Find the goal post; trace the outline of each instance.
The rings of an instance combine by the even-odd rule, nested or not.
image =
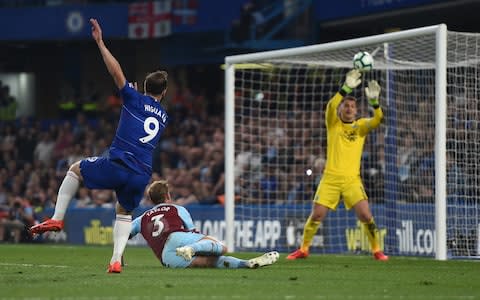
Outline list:
[[[480,109],[473,100],[479,98],[479,34],[451,32],[442,24],[420,28],[310,46],[231,56],[225,57],[225,241],[229,250],[255,251],[273,249],[286,252],[299,246],[303,225],[310,212],[314,192],[320,178],[325,160],[326,133],[323,118],[325,105],[343,83],[345,73],[352,68],[352,56],[359,51],[368,51],[375,56],[374,70],[363,74],[362,86],[353,91],[359,100],[359,117],[369,116],[369,110],[362,91],[368,79],[376,79],[382,85],[381,104],[385,113],[385,122],[367,137],[362,162],[362,176],[382,238],[381,244],[389,254],[431,256],[439,260],[458,257],[478,257],[480,217],[477,165],[479,160],[475,150],[480,149],[474,139],[478,126],[472,118],[480,116]],[[330,213],[320,227],[312,246],[312,253],[367,253],[369,245],[353,213],[340,208]]]
[[[436,245],[436,260],[447,260],[447,248],[446,213],[447,209],[446,207],[447,197],[446,188],[447,184],[446,165],[446,142],[447,106],[446,102],[447,98],[447,29],[445,25],[440,25],[436,30],[436,39],[435,50],[436,54],[435,83],[435,217]]]

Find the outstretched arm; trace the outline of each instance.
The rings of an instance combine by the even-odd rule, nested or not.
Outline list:
[[[346,75],[345,82],[339,92],[338,92],[329,100],[325,114],[327,127],[334,122],[337,117],[337,109],[343,98],[350,93],[361,83],[361,73],[356,69],[351,69]]]
[[[97,20],[92,18],[90,22],[92,26],[92,36],[97,44],[103,59],[108,71],[114,79],[116,85],[119,89],[123,88],[126,82],[126,79],[119,63],[116,59],[111,53],[105,45],[103,41],[101,28]]]
[[[381,89],[381,88],[377,81],[373,80],[372,80],[368,83],[368,87],[365,88],[365,93],[368,99],[369,104],[375,109],[379,108],[380,107],[379,102],[379,97]]]
[[[379,99],[381,88],[377,81],[372,80],[368,83],[368,87],[365,88],[365,93],[368,99],[369,104],[373,107],[374,111],[373,117],[371,118],[361,119],[363,120],[358,122],[362,130],[366,133],[375,128],[379,126],[383,118],[383,112],[381,106],[380,108]]]
[[[381,88],[377,81],[373,80],[372,80],[368,83],[368,87],[365,88],[365,93],[368,99],[369,104],[373,107],[374,111],[374,115],[370,122],[369,127],[374,128],[378,127],[383,118],[383,113],[382,108],[381,108],[379,103],[379,99]]]

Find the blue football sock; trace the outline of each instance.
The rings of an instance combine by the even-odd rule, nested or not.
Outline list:
[[[248,260],[244,260],[229,256],[219,256],[217,261],[216,264],[216,268],[230,268],[234,269],[241,268],[248,268],[247,261]]]
[[[223,252],[223,246],[220,242],[208,239],[203,239],[199,241],[190,245],[187,245],[193,248],[196,254],[207,255],[215,255],[213,256],[221,255]]]

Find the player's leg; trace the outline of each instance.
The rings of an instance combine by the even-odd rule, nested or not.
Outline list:
[[[272,251],[264,254],[258,257],[254,258],[248,260],[248,268],[257,268],[265,266],[271,265],[277,261],[279,261],[278,260],[280,256],[278,252],[276,251]]]
[[[78,161],[71,165],[59,189],[54,214],[52,218],[54,220],[63,220],[68,206],[71,200],[75,195],[79,187],[80,183],[82,179],[80,168],[80,161]]]
[[[116,172],[121,176],[124,175],[127,180],[125,185],[120,189],[115,190],[117,195],[118,201],[116,204],[116,217],[113,230],[113,251],[108,270],[109,273],[121,273],[121,266],[122,256],[126,246],[131,229],[132,223],[132,212],[139,204],[149,180],[149,176],[138,175],[134,176],[129,175],[121,166]]]
[[[200,256],[195,256],[191,262],[188,267],[191,268],[227,268],[231,269],[244,268],[249,268],[249,260],[240,259],[232,256],[223,256],[225,255],[217,256],[208,256],[198,255]]]
[[[214,256],[195,256],[191,264],[187,267],[192,268],[206,268],[204,267],[233,269],[244,268],[249,268],[253,269],[265,266],[271,265],[276,262],[279,258],[279,252],[273,251],[264,254],[258,257],[246,260],[238,258],[231,256],[226,256],[224,255],[216,257]]]
[[[176,254],[183,257],[187,260],[193,259],[191,258],[196,255],[211,256],[219,256],[226,253],[227,249],[224,244],[213,237],[209,236],[204,236],[203,238],[193,243],[180,247],[176,249]]]
[[[122,256],[127,243],[128,239],[131,229],[132,217],[131,212],[126,210],[118,203],[116,203],[116,216],[113,228],[113,253],[110,262],[108,270],[109,273],[120,273],[122,264]]]
[[[291,260],[308,257],[311,244],[320,224],[327,215],[330,209],[336,209],[339,201],[340,193],[339,187],[335,182],[335,178],[326,176],[324,176],[318,187],[314,197],[314,202],[312,207],[312,211],[304,226],[301,247],[288,255],[287,259]]]
[[[315,203],[313,205],[312,212],[306,222],[305,227],[304,225],[302,244],[300,249],[307,254],[313,240],[313,238],[317,231],[320,224],[324,219],[327,215],[329,208],[321,204]]]
[[[222,256],[227,250],[225,246],[215,238],[201,234],[192,232],[173,232],[169,237],[164,247],[162,254],[162,260],[164,265],[171,268],[253,268],[272,264],[278,260],[278,253],[271,252],[256,258],[248,260],[241,259],[231,256]],[[197,250],[195,253],[193,249]]]
[[[358,219],[359,219],[366,234],[370,243],[371,248],[375,259],[379,260],[384,261],[388,260],[388,256],[384,254],[380,247],[380,233],[369,208],[368,201],[366,200],[362,200],[355,204],[354,208]]]
[[[171,268],[203,267],[213,267],[215,261],[218,256],[212,256],[208,259],[203,256],[196,256],[191,247],[185,248],[185,246],[193,244],[205,238],[206,236],[202,234],[193,232],[173,232],[168,237],[167,241],[166,241],[162,251],[162,262],[164,266]],[[189,254],[177,250],[182,249],[190,249],[191,253]]]
[[[328,212],[328,208],[320,204],[314,203],[313,206],[312,211],[306,222],[304,226],[302,239],[302,243],[300,248],[291,253],[287,257],[287,259],[292,260],[300,258],[305,258],[309,256],[309,249],[312,243],[314,235],[315,235],[321,222],[326,216]]]
[[[193,251],[192,247],[185,246],[176,249],[177,256],[181,256],[186,260],[192,260],[188,267],[191,268],[228,268],[232,269],[243,268],[249,268],[250,266],[249,260],[241,259],[231,256],[220,255],[227,251],[226,250],[219,254],[214,256],[208,255],[205,251],[203,255],[198,253],[194,256],[186,255],[182,255],[182,251],[190,249]],[[203,240],[198,243],[204,242],[209,240]]]
[[[68,206],[71,200],[76,193],[79,187],[80,183],[82,179],[80,168],[80,161],[78,161],[70,166],[70,167],[60,186],[57,197],[54,214],[51,219],[47,219],[47,220],[39,224],[35,225],[30,228],[30,232],[33,234],[39,234],[48,231],[58,231],[63,229],[64,224],[63,220]]]
[[[190,232],[174,232],[169,236],[162,253],[162,260],[165,266],[172,268],[249,268],[249,261],[229,256],[222,256],[227,250],[223,243],[212,237],[198,233]]]
[[[378,228],[373,217],[367,201],[368,197],[364,189],[363,184],[359,178],[355,178],[349,184],[345,186],[344,197],[345,205],[347,209],[354,208],[357,217],[361,223],[370,243],[371,248],[375,259],[384,261],[388,260],[388,256],[384,255],[380,247],[380,236]]]
[[[275,251],[276,255],[270,254],[270,252],[259,257],[248,260],[238,258],[231,256],[227,256],[223,255],[219,256],[206,256],[200,255],[194,256],[189,265],[188,264],[188,268],[216,268],[227,269],[250,268],[257,268],[263,266],[270,265],[277,261],[279,256]]]
[[[209,236],[206,236],[196,242],[177,248],[176,251],[177,256],[181,256],[186,260],[193,260],[189,266],[190,268],[200,267],[230,268],[249,268],[249,261],[230,256],[223,256],[222,254],[226,253],[227,249],[225,245],[213,237]]]

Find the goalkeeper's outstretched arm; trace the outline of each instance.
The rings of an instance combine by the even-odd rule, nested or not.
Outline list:
[[[379,97],[381,89],[381,88],[377,81],[373,80],[372,80],[368,83],[368,87],[365,88],[365,93],[368,99],[369,104],[375,109],[379,108],[380,107],[379,102]]]
[[[377,81],[373,80],[368,83],[368,87],[365,88],[365,93],[367,97],[369,105],[373,106],[374,112],[373,118],[367,119],[366,125],[368,130],[374,129],[374,128],[378,127],[381,122],[383,118],[383,112],[381,108],[379,103],[379,99],[381,88]]]
[[[331,123],[333,119],[337,116],[337,110],[338,106],[343,98],[344,97],[352,92],[354,88],[356,88],[361,82],[361,74],[357,69],[352,69],[346,74],[346,78],[344,83],[339,91],[329,100],[325,114],[327,124]]]

